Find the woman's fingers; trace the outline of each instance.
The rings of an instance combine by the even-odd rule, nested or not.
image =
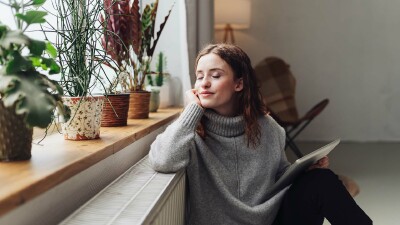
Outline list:
[[[185,97],[185,105],[187,105],[191,103],[195,103],[201,106],[201,103],[197,95],[197,90],[195,89],[191,89],[187,91],[186,90]]]

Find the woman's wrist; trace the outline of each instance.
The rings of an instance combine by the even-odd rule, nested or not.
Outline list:
[[[200,121],[200,120],[204,113],[204,108],[198,104],[194,102],[192,102],[185,106],[185,107],[179,118],[184,125],[189,127],[195,129]]]

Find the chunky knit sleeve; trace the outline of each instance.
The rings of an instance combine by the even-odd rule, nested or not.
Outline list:
[[[171,172],[175,172],[189,165],[190,157],[189,149],[194,147],[195,130],[204,112],[203,108],[197,104],[193,103],[186,106],[179,118],[166,128],[166,130],[161,134],[157,136],[156,140],[152,143],[149,154],[149,160],[154,170],[166,173]]]
[[[290,163],[287,159],[285,151],[285,143],[286,135],[284,129],[280,126],[278,124],[279,130],[279,134],[280,150],[281,154],[279,167],[278,172],[276,176],[276,180],[277,180],[283,175],[290,165]]]
[[[273,122],[273,126],[276,132],[277,132],[277,136],[279,140],[279,149],[278,149],[280,156],[279,167],[276,175],[275,178],[277,180],[284,174],[289,167],[290,166],[290,162],[287,159],[285,150],[286,140],[285,142],[286,138],[285,130],[271,117],[269,117]]]

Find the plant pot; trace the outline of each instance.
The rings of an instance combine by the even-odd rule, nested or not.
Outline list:
[[[130,95],[129,105],[128,118],[131,119],[144,119],[149,117],[149,105],[151,92],[145,91],[139,91],[137,92],[131,92]]]
[[[64,97],[62,98],[65,105],[69,106],[71,110],[71,118],[66,122],[61,124],[64,139],[69,140],[85,140],[98,139],[100,136],[100,132],[101,120],[104,98],[104,96],[93,96],[89,97]]]
[[[104,101],[102,117],[101,122],[101,126],[104,127],[109,127],[126,126],[127,124],[128,111],[129,107],[129,102],[130,94],[126,93],[124,94],[111,94],[107,95],[105,100]]]
[[[173,96],[171,84],[171,77],[169,74],[165,74],[164,77],[164,81],[162,87],[161,85],[160,93],[161,91],[162,95],[160,95],[160,103],[159,108],[165,108],[169,107],[173,105]]]
[[[153,87],[152,91],[151,91],[149,111],[152,112],[157,112],[158,109],[160,104],[160,91],[159,87],[158,89],[153,89],[156,87]]]
[[[15,113],[15,108],[6,108],[0,99],[0,161],[10,161],[29,160],[31,157],[32,137],[33,133],[33,129],[27,127],[24,121],[24,117]]]

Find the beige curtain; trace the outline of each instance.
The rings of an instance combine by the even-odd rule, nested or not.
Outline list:
[[[198,52],[200,50],[207,44],[212,42],[214,34],[213,23],[214,25],[214,0],[186,0],[187,28],[187,35],[189,63],[189,67],[191,84],[193,85],[195,80],[193,73],[194,73],[194,62]]]

